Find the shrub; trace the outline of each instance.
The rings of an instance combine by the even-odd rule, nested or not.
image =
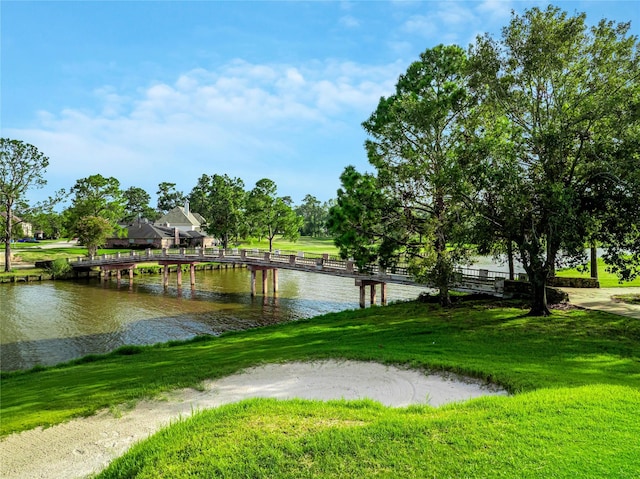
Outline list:
[[[47,269],[50,274],[54,277],[61,277],[68,273],[72,268],[66,259],[62,258],[58,258],[60,259],[53,260],[50,265]]]

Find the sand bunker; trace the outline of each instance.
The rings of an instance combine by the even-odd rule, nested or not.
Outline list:
[[[426,375],[419,371],[390,367],[374,363],[347,361],[320,361],[268,365],[249,369],[242,373],[206,383],[202,392],[190,389],[171,392],[165,400],[139,402],[134,409],[123,411],[104,411],[94,416],[75,420],[46,429],[39,428],[6,437],[0,443],[0,476],[4,478],[81,478],[99,471],[115,458],[123,454],[135,443],[146,438],[179,417],[189,416],[194,411],[214,407],[252,397],[320,399],[355,399],[370,398],[388,406],[403,407],[412,404],[428,404],[435,406],[486,395],[507,395],[506,391],[476,381],[454,376]]]

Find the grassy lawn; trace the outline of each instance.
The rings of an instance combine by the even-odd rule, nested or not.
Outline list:
[[[87,257],[87,247],[78,247],[42,248],[39,244],[26,246],[13,246],[11,250],[15,260],[27,263],[34,263],[38,261],[53,260],[61,258],[65,259],[69,258],[74,260],[80,257]],[[97,254],[111,254],[120,251],[120,252],[129,251],[128,249],[100,249]]]
[[[640,277],[639,277],[632,281],[628,282],[620,283],[616,275],[607,271],[606,270],[607,266],[602,258],[598,258],[598,278],[601,288],[622,287],[640,287]],[[582,272],[578,271],[575,267],[570,269],[561,269],[556,272],[556,276],[565,277],[579,277],[590,278],[590,271]]]
[[[627,477],[637,477],[640,461],[640,324],[630,318],[580,310],[555,311],[551,318],[531,318],[515,303],[500,304],[479,302],[444,310],[435,305],[408,303],[331,314],[308,320],[198,340],[145,347],[127,347],[106,356],[92,356],[64,366],[2,375],[1,434],[47,425],[183,387],[198,385],[203,379],[221,377],[256,364],[297,360],[344,358],[458,372],[490,380],[518,394],[511,397],[486,398],[435,409],[425,406],[394,410],[369,402],[333,402],[252,400],[206,412],[177,424],[147,440],[112,465],[103,477]]]
[[[639,422],[632,415],[638,412],[639,391],[631,388],[593,386],[584,388],[544,390],[509,398],[482,399],[437,409],[421,407],[394,410],[369,402],[329,402],[254,400],[200,413],[192,419],[180,422],[136,446],[101,474],[100,478],[210,477],[344,478],[386,477],[391,478],[635,478],[640,469]]]
[[[296,242],[292,242],[279,237],[274,238],[273,249],[278,249],[288,251],[299,251],[313,253],[325,253],[337,255],[338,250],[334,243],[332,238],[318,238],[302,236]],[[238,248],[255,248],[268,250],[269,246],[268,240],[260,240],[255,239],[248,240],[239,244]]]
[[[39,261],[43,261],[61,259],[68,259],[75,260],[79,257],[86,257],[87,253],[87,248],[81,247],[41,248],[42,244],[46,244],[47,240],[37,244],[21,243],[12,245],[12,252],[14,265],[28,263],[32,265]],[[15,268],[10,272],[0,271],[0,277],[14,276],[18,277],[30,275],[48,274],[44,269],[32,267],[25,267]],[[112,254],[118,252],[125,252],[130,251],[123,249],[100,249],[97,254]],[[4,256],[4,251],[0,252]],[[4,269],[4,262],[2,267]]]

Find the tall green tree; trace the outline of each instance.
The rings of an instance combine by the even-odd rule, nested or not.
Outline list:
[[[20,141],[2,137],[0,141],[0,202],[2,206],[3,218],[3,240],[5,244],[5,271],[10,271],[12,267],[11,260],[11,242],[14,230],[14,207],[17,202],[26,202],[26,194],[29,188],[40,188],[46,184],[44,177],[49,162],[48,158],[34,146]]]
[[[158,218],[157,213],[150,205],[151,197],[143,188],[133,186],[123,191],[123,197],[125,201],[124,214],[124,221],[130,222],[140,218],[144,218],[152,221]]]
[[[363,125],[370,137],[365,143],[369,162],[376,168],[379,186],[398,203],[396,223],[404,232],[387,230],[398,243],[398,247],[386,251],[400,250],[407,256],[416,277],[429,281],[439,289],[440,303],[445,306],[450,304],[449,288],[454,278],[454,266],[465,259],[468,252],[461,234],[465,223],[459,191],[466,188],[458,160],[459,150],[466,140],[465,121],[474,108],[475,100],[468,87],[468,68],[466,53],[460,47],[439,45],[422,53],[419,60],[410,65],[405,74],[401,75],[397,83],[395,94],[381,99],[376,110]]]
[[[114,230],[114,225],[108,220],[99,216],[85,216],[77,224],[75,228],[75,233],[77,234],[78,240],[81,244],[87,247],[88,255],[92,257],[96,255],[98,248],[104,245],[109,237],[113,236]]]
[[[202,175],[197,184],[191,192],[189,198],[191,208],[201,214],[206,220],[206,229],[207,233],[219,239],[223,248],[227,248],[231,239],[238,239],[245,231],[245,209],[246,194],[243,181],[239,178],[232,178],[227,175]]]
[[[375,264],[385,268],[392,265],[399,254],[399,244],[403,243],[407,232],[396,220],[402,216],[398,214],[398,203],[389,198],[379,184],[377,177],[371,173],[359,173],[354,166],[347,166],[340,177],[341,186],[338,190],[336,202],[329,209],[327,226],[343,259],[353,258],[361,271],[366,271]]]
[[[277,196],[277,186],[272,180],[264,178],[258,181],[255,186],[248,194],[246,211],[250,234],[262,238],[267,238],[269,242],[269,250],[272,251],[275,236],[280,235],[289,240],[296,241],[299,236],[299,232],[303,220],[295,212],[291,206],[290,198]]]
[[[621,280],[632,279],[640,275],[640,196],[640,122],[636,121],[634,128],[630,128],[625,134],[617,138],[604,138],[606,144],[597,149],[598,157],[594,161],[606,160],[610,168],[603,179],[599,175],[591,177],[586,200],[588,208],[593,209],[596,204],[599,212],[590,219],[595,219],[589,237],[592,245],[599,244],[605,248],[603,256],[611,271],[617,274]],[[634,103],[640,106],[640,98]]]
[[[198,180],[196,185],[192,189],[187,197],[190,206],[190,210],[198,213],[204,217],[208,216],[206,212],[209,207],[209,203],[211,200],[210,195],[210,191],[212,176],[205,174],[203,174]]]
[[[638,272],[638,255],[628,255],[629,250],[638,252],[637,213],[622,219],[615,211],[628,212],[633,201],[637,206],[638,178],[634,174],[639,168],[637,148],[640,64],[636,37],[628,35],[629,25],[603,21],[590,28],[585,24],[585,14],[572,16],[552,6],[544,10],[533,8],[520,15],[514,15],[498,41],[487,35],[478,39],[471,52],[475,89],[483,98],[487,113],[504,119],[507,123],[483,121],[476,127],[474,140],[489,146],[477,160],[476,177],[482,186],[476,190],[480,214],[506,237],[513,240],[533,288],[532,315],[549,315],[546,297],[546,284],[562,255],[571,259],[584,257],[584,246],[593,238],[598,238],[620,265],[621,276],[630,277]],[[488,144],[481,138],[496,124],[502,129],[497,143]]]
[[[125,205],[125,200],[118,180],[113,177],[105,177],[99,174],[95,174],[88,177],[77,180],[71,191],[72,199],[72,203],[69,209],[73,216],[77,218],[92,216],[102,217],[114,223],[114,224],[123,217]]]
[[[328,205],[322,203],[313,195],[307,194],[303,200],[302,204],[297,207],[296,210],[297,214],[303,218],[303,225],[301,229],[301,234],[307,236],[312,236],[314,237],[326,235],[327,230],[326,225],[328,214]]]
[[[157,209],[159,213],[163,215],[177,206],[182,206],[184,203],[186,198],[183,192],[176,190],[176,183],[163,182],[158,185],[158,191],[156,192],[157,198]]]
[[[103,223],[95,221],[91,218],[102,218],[111,225],[112,232],[118,232],[118,222],[123,218],[125,209],[125,200],[118,180],[113,177],[104,177],[99,174],[77,180],[71,191],[72,197],[72,204],[64,213],[68,235],[78,236],[87,231],[102,232],[104,228],[96,228]],[[92,241],[86,245],[90,251],[96,241]],[[84,226],[88,221],[91,227]]]
[[[478,255],[491,255],[498,262],[506,257],[509,267],[509,278],[514,280],[516,249],[515,238],[519,228],[517,218],[509,213],[515,203],[528,202],[527,198],[522,196],[522,185],[519,180],[519,163],[513,143],[513,137],[510,123],[500,112],[483,105],[467,123],[469,132],[477,131],[476,137],[469,133],[469,140],[460,154],[460,162],[464,169],[467,183],[473,185],[466,206],[477,214],[469,214],[472,225],[469,232],[470,242],[476,246]],[[502,169],[495,168],[496,162],[500,162]],[[496,221],[495,217],[500,217],[503,221]],[[482,209],[477,207],[478,203],[483,205]]]

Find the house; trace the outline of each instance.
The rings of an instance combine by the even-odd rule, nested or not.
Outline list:
[[[166,227],[175,227],[182,231],[203,231],[206,221],[200,214],[190,211],[189,202],[185,201],[185,206],[177,206],[160,218],[154,222],[154,225]]]
[[[152,223],[144,219],[140,219],[131,224],[120,226],[127,231],[125,236],[109,238],[106,244],[106,248],[144,248],[157,249],[183,247],[187,248],[202,247],[212,247],[215,243],[214,238],[208,237],[204,231],[205,220],[201,215],[190,211],[188,200],[184,206],[178,206],[174,208],[158,220]]]
[[[12,214],[12,228],[18,226],[22,229],[22,236],[28,238],[33,237],[33,227],[31,223],[25,221],[21,218],[17,216]],[[6,223],[7,214],[3,211],[4,212],[0,212],[0,220],[2,223],[3,228],[2,231],[4,231],[4,226]]]
[[[214,243],[214,239],[208,236],[203,232],[192,230],[184,231],[175,226],[161,226],[141,220],[125,227],[127,233],[121,237],[115,237],[107,239],[106,248],[145,248],[156,249],[182,247],[188,248],[201,247],[211,247]]]

